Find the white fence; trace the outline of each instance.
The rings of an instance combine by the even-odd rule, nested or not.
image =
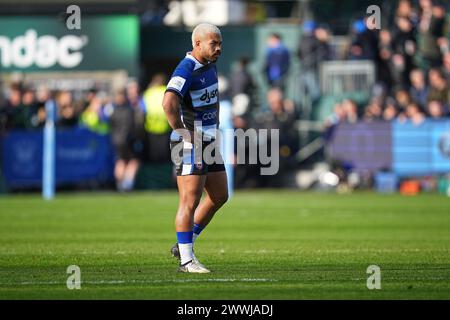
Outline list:
[[[349,61],[344,61],[339,60],[335,61],[329,61],[321,63],[320,72],[320,81],[322,94],[338,94],[346,92],[358,91],[369,92],[375,81],[375,66],[373,62],[369,60]]]

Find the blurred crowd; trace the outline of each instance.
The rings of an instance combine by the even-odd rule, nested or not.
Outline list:
[[[410,0],[399,0],[393,17],[383,16],[383,11],[381,30],[372,31],[367,28],[366,21],[358,19],[352,26],[349,48],[346,53],[345,58],[351,60],[372,60],[375,64],[377,81],[371,93],[369,101],[366,105],[359,105],[351,99],[345,99],[334,106],[334,111],[331,117],[327,119],[327,126],[340,122],[348,122],[382,120],[411,121],[418,124],[427,118],[437,119],[450,116],[450,62],[449,25],[446,21],[448,13],[444,5],[432,0],[420,0],[416,3]]]
[[[54,116],[56,129],[61,130],[69,129],[73,130],[84,129],[103,135],[109,135],[115,152],[116,159],[114,172],[118,190],[127,191],[133,189],[134,181],[139,165],[143,161],[150,163],[168,163],[170,159],[167,143],[170,130],[162,106],[162,101],[166,86],[166,76],[162,74],[156,74],[152,79],[147,88],[141,89],[137,81],[131,79],[126,87],[110,92],[100,91],[94,88],[86,92],[61,90],[53,93],[45,87],[33,87],[21,82],[12,83],[7,89],[6,98],[0,104],[0,138],[12,130],[25,130],[29,131],[42,129],[46,123],[47,111],[46,104],[51,101],[55,102],[56,108]]]

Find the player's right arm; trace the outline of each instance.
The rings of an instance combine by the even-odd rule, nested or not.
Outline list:
[[[174,92],[170,91],[166,91],[163,100],[163,108],[165,112],[168,121],[173,130],[171,137],[171,139],[174,134],[176,137],[181,136],[185,142],[191,142],[193,134],[186,129],[184,124],[181,118],[180,109],[180,98],[178,94]]]
[[[179,129],[185,129],[184,125],[181,119],[180,108],[180,97],[175,93],[171,91],[167,91],[164,95],[163,103],[163,107],[168,121],[173,130],[177,131]]]
[[[176,133],[181,134],[184,138],[186,140],[185,134],[182,132],[187,130],[181,116],[181,104],[183,97],[187,94],[192,81],[192,73],[194,66],[193,60],[184,59],[176,68],[168,84],[163,100],[163,108],[167,117],[169,124]]]

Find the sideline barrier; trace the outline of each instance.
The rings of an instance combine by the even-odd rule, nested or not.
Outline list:
[[[343,162],[345,166],[359,172],[372,172],[390,170],[399,176],[421,176],[433,174],[444,174],[450,172],[450,120],[426,120],[420,124],[393,122],[379,122],[348,124],[344,123],[337,126],[330,135],[327,146],[328,155],[331,159]]]
[[[56,131],[56,157],[55,161],[56,169],[55,181],[57,185],[95,181],[100,184],[114,181],[113,171],[114,167],[114,155],[109,136],[100,135],[81,128]],[[40,187],[42,182],[43,136],[43,131],[12,131],[4,137],[2,144],[2,172],[9,187]]]

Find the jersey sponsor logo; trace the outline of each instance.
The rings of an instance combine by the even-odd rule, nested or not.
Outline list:
[[[204,89],[190,91],[190,95],[191,95],[193,107],[200,107],[202,106],[216,103],[218,99],[218,84],[216,83]]]
[[[217,96],[218,92],[218,89],[216,89],[210,92],[209,93],[207,89],[205,89],[205,91],[203,95],[200,98],[201,101],[205,101],[206,103],[210,103],[211,101],[211,99],[213,99]]]
[[[217,115],[217,111],[214,111],[210,112],[204,112],[202,116],[202,120],[209,120],[216,119]]]
[[[174,76],[176,77],[172,77],[167,86],[168,88],[172,88],[177,90],[181,92],[184,85],[186,81],[187,80],[179,76]]]

